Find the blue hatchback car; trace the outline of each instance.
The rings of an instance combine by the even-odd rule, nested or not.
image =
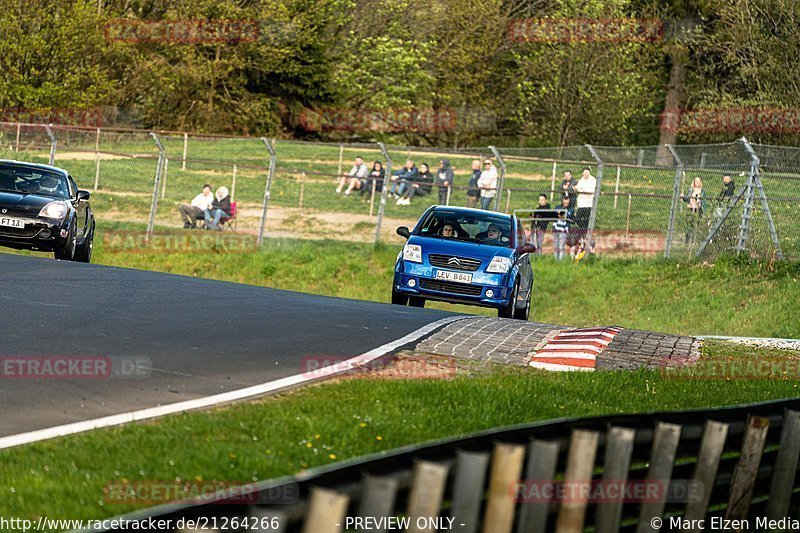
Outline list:
[[[519,220],[513,215],[475,209],[443,206],[432,206],[425,211],[412,231],[403,226],[397,229],[398,234],[408,239],[397,259],[392,290],[392,304],[424,307],[426,300],[432,300],[497,308],[499,317],[527,320],[530,312],[533,278],[529,255],[536,247],[526,242],[525,233]]]

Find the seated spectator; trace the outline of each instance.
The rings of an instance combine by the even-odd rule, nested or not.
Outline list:
[[[202,189],[202,192],[193,199],[190,204],[180,204],[179,211],[184,222],[184,229],[192,228],[196,228],[196,220],[204,218],[203,213],[212,204],[214,197],[209,184],[205,184]]]
[[[440,167],[436,176],[436,184],[438,188],[439,204],[445,206],[448,202],[448,192],[453,185],[454,181],[454,174],[449,159],[440,159]]]
[[[569,233],[569,224],[568,215],[569,211],[566,209],[559,208],[557,212],[557,219],[553,224],[554,250],[554,256],[556,260],[561,260],[565,258],[568,237]],[[563,200],[567,203],[569,202],[569,197],[565,196]]]
[[[348,174],[341,177],[335,193],[341,193],[342,188],[349,178],[349,185],[343,194],[348,195],[355,189],[357,190],[361,188],[361,180],[367,177],[369,171],[367,167],[364,163],[362,157],[358,156],[355,160],[354,165]]]
[[[393,172],[391,178],[390,176],[391,185],[389,193],[394,198],[400,198],[405,191],[406,182],[413,181],[418,177],[419,171],[412,160],[408,159],[403,168],[397,171]]]
[[[204,217],[207,230],[208,229],[221,231],[220,221],[231,217],[231,202],[227,187],[219,187],[215,193],[215,198],[210,206],[204,212]]]
[[[497,193],[497,187],[498,173],[497,169],[493,164],[491,159],[486,159],[484,162],[485,167],[477,183],[480,190],[481,205],[481,209],[488,210]]]
[[[376,193],[382,191],[383,183],[385,176],[385,170],[380,161],[374,161],[372,169],[368,177],[364,181],[360,188],[361,195],[367,195],[372,193],[373,187]]]
[[[404,191],[402,195],[397,201],[397,205],[410,205],[411,199],[415,196],[424,196],[431,192],[432,187],[434,183],[434,176],[429,170],[427,163],[422,163],[420,167],[420,171],[415,177],[405,180]]]
[[[541,255],[541,250],[543,245],[544,235],[549,225],[549,220],[546,218],[553,216],[550,212],[551,208],[549,203],[545,194],[540,194],[538,198],[538,205],[533,214],[534,219],[531,224],[531,241],[537,248],[537,254]]]
[[[468,188],[466,193],[467,207],[474,208],[477,206],[478,200],[481,196],[478,184],[481,174],[481,164],[480,160],[473,160],[471,164],[472,172],[468,185]]]

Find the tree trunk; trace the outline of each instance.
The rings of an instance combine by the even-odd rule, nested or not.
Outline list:
[[[675,144],[680,123],[680,114],[685,108],[687,99],[686,88],[686,83],[689,61],[688,49],[678,45],[673,47],[670,52],[671,68],[664,108],[661,118],[659,143],[656,160],[656,164],[660,166],[669,166],[673,165],[673,159],[665,144]]]

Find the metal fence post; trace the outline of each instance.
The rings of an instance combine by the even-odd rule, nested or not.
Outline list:
[[[783,256],[776,229],[767,200],[760,177],[759,166],[760,168],[760,159],[749,141],[743,136],[741,140],[751,157],[751,173],[753,177],[754,185],[757,190],[762,207],[767,218],[770,234],[777,258],[782,260]]]
[[[673,145],[667,144],[666,147],[673,158],[677,166],[674,182],[673,190],[673,194],[669,218],[667,234],[665,246],[665,258],[670,258],[671,246],[674,235],[675,220],[679,203],[680,189],[680,183],[684,168],[682,161],[675,150]]]
[[[95,149],[96,167],[95,172],[94,191],[98,190],[99,183],[100,169],[100,140],[101,130],[98,126],[96,129]]]
[[[752,215],[754,191],[754,183],[758,168],[758,160],[753,151],[750,155],[750,169],[747,181],[745,185],[745,199],[743,209],[741,225],[740,224],[736,248],[737,256],[745,251],[749,235],[750,225]],[[741,140],[746,141],[744,137]],[[744,148],[747,149],[747,144]]]
[[[388,190],[388,184],[391,177],[392,161],[384,143],[379,142],[378,145],[386,161],[385,170],[380,199],[376,224],[375,237],[374,241],[376,244],[380,242],[380,235],[382,222],[384,214]]]
[[[587,230],[586,241],[587,250],[593,250],[593,234],[596,222],[598,208],[604,167],[604,163],[595,150],[589,143],[585,145],[597,163],[596,183],[594,197]]]
[[[494,146],[489,146],[489,149],[492,151],[500,166],[500,173],[495,197],[494,208],[495,211],[499,211],[499,207],[501,194],[503,189],[505,176],[506,168],[505,162],[497,148]]]
[[[277,156],[274,147],[266,137],[262,137],[261,139],[270,155],[269,167],[263,200],[261,221],[257,243],[259,247],[262,245],[264,236],[268,209],[268,204],[271,192],[271,187],[276,165]]]
[[[52,124],[47,124],[49,125],[45,125],[46,132],[50,140],[49,165],[54,165],[57,146],[57,140],[55,135],[52,129]]]
[[[159,152],[155,178],[149,220],[146,235],[146,240],[149,242],[153,233],[158,202],[159,186],[162,176],[164,161],[166,156],[164,146],[159,137],[153,132],[149,132],[154,141]]]

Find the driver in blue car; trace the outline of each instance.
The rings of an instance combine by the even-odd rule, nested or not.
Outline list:
[[[490,224],[487,231],[487,236],[484,241],[491,244],[501,244],[501,240],[502,234],[501,230],[499,226],[495,224]]]

